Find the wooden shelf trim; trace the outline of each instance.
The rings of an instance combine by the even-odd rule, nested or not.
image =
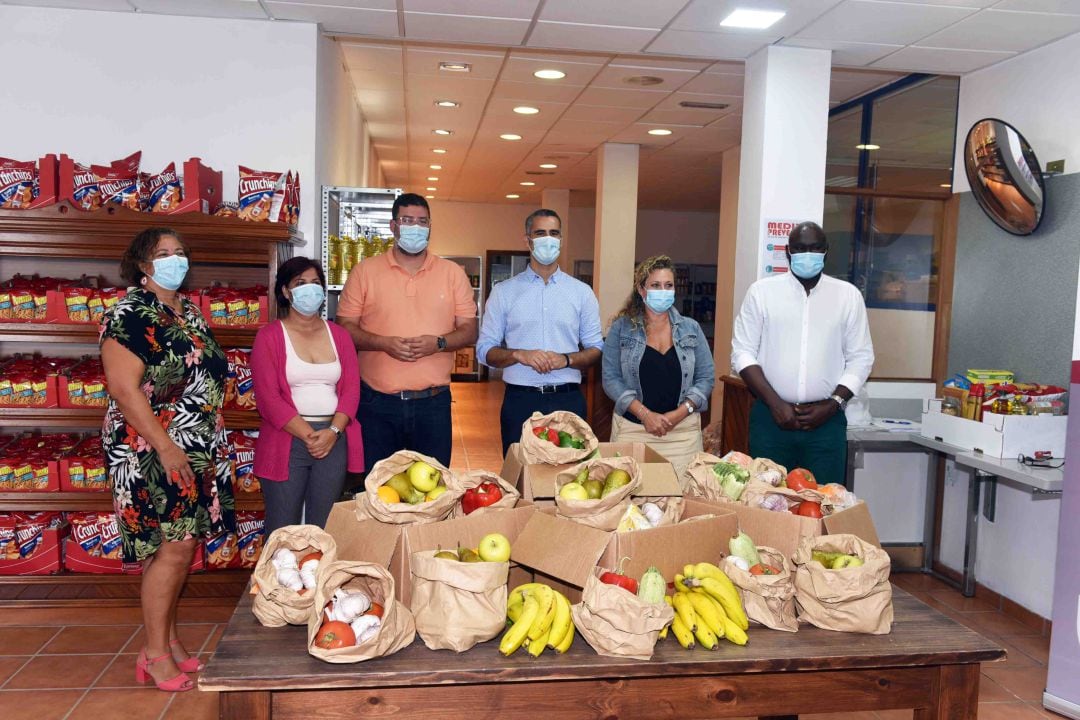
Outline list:
[[[2,322],[0,326],[0,342],[71,343],[77,343],[97,345],[99,332],[97,324],[33,323]],[[210,326],[216,340],[223,347],[251,347],[260,326],[250,327]]]
[[[0,493],[0,511],[33,511],[54,510],[100,512],[113,512],[112,493],[107,491],[89,492],[26,492],[10,491]],[[236,510],[264,510],[264,503],[261,493],[234,493]]]
[[[51,408],[0,407],[0,427],[17,427],[22,428],[35,426],[52,428],[93,429],[100,429],[104,416],[104,408],[87,408],[83,409]],[[233,430],[258,429],[262,418],[255,411],[225,410],[224,415],[226,427]]]
[[[0,585],[14,584],[27,585],[60,585],[85,584],[91,581],[96,585],[105,584],[117,584],[126,585],[139,584],[142,575],[133,574],[77,573],[62,569],[59,573],[48,575],[0,575]],[[252,571],[248,569],[229,569],[225,570],[207,570],[195,573],[189,573],[187,583],[202,584],[231,583],[246,582]]]

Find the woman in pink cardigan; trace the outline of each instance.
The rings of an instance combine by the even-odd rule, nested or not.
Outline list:
[[[266,507],[265,529],[267,534],[283,526],[305,522],[323,527],[334,503],[341,497],[347,472],[362,472],[364,468],[360,427],[356,419],[360,387],[357,357],[352,340],[343,328],[322,318],[319,312],[325,300],[325,276],[319,264],[310,258],[296,257],[280,265],[273,290],[282,319],[263,327],[256,336],[251,357],[256,402],[262,421],[255,451],[254,472],[260,479]]]

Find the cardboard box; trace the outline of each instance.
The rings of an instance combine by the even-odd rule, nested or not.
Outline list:
[[[941,413],[941,399],[929,399],[925,400],[920,432],[922,436],[994,457],[1013,459],[1021,454],[1032,455],[1037,451],[1051,451],[1054,457],[1065,457],[1067,416],[1041,415],[1022,416],[985,413],[981,422]]]
[[[737,503],[727,503],[720,501],[700,501],[715,507],[732,509],[738,519],[739,529],[749,535],[756,545],[774,547],[789,558],[798,547],[802,537],[844,533],[853,534],[878,547],[881,545],[867,505],[863,502],[822,519],[809,518],[785,512],[776,512]]]
[[[472,547],[485,535],[491,532],[502,532],[513,545],[535,508],[531,503],[521,502],[514,509],[492,510],[460,518],[432,523],[401,525],[392,525],[371,519],[357,520],[355,501],[345,501],[334,504],[324,529],[337,541],[337,559],[370,562],[388,568],[395,581],[395,594],[398,600],[407,605],[411,592],[411,565],[409,559],[410,553],[429,549],[434,551],[439,546],[449,549],[456,549],[458,543]],[[511,571],[511,581],[518,577],[522,583],[531,581],[531,575]]]
[[[61,540],[68,532],[68,525],[55,529],[45,529],[42,533],[41,542],[30,556],[13,560],[0,559],[0,575],[45,575],[58,573],[61,569]]]
[[[602,443],[598,444],[600,457],[630,456],[637,460],[641,473],[641,485],[634,497],[669,497],[682,495],[681,487],[673,467],[663,456],[643,443]],[[576,464],[553,465],[537,464],[525,464],[518,443],[513,443],[509,449],[500,472],[501,477],[517,487],[523,498],[542,506],[552,506],[555,493],[555,477]]]
[[[556,581],[563,584],[561,590],[573,601],[580,598],[580,590],[597,565],[615,568],[623,557],[630,558],[624,568],[629,575],[639,577],[651,566],[656,566],[670,583],[686,564],[704,561],[717,563],[728,554],[728,540],[738,533],[738,519],[732,509],[720,504],[687,498],[682,518],[701,518],[668,526],[623,533],[603,531],[555,516],[555,508],[539,508],[529,520],[513,547],[511,559],[536,573],[537,582]]]

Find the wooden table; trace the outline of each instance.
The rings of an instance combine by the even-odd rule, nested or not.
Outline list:
[[[685,720],[750,716],[791,719],[802,713],[915,708],[915,720],[974,720],[977,713],[980,663],[1004,659],[1005,651],[995,643],[930,608],[899,588],[894,588],[895,621],[891,635],[873,636],[831,632],[805,626],[795,635],[752,626],[749,645],[741,648],[722,641],[717,651],[685,651],[671,638],[659,643],[651,662],[600,657],[578,637],[567,655],[544,654],[535,660],[522,651],[507,659],[499,655],[494,640],[462,654],[428,650],[420,640],[390,658],[349,665],[324,663],[306,654],[306,627],[264,628],[254,619],[247,596],[239,604],[198,684],[201,690],[220,691],[220,718],[230,720],[352,717],[510,719],[538,716],[544,720],[666,718]]]

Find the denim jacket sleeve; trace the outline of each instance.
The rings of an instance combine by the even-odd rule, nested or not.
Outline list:
[[[633,400],[637,398],[637,391],[628,384],[621,371],[621,335],[626,321],[622,318],[618,318],[611,326],[605,339],[602,357],[602,382],[604,391],[615,404],[614,413],[618,415],[624,414]]]
[[[700,324],[692,320],[697,339],[695,346],[695,359],[693,385],[687,390],[686,395],[695,405],[698,411],[703,411],[707,409],[713,388],[715,384],[715,368],[711,350]]]

